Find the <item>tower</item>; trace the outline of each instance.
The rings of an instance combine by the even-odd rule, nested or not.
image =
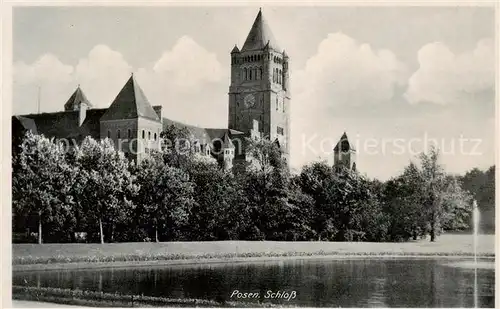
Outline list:
[[[336,169],[341,167],[345,167],[349,169],[356,170],[356,150],[349,141],[345,131],[339,141],[334,148],[334,166]]]
[[[279,47],[269,27],[264,18],[260,9],[241,50],[236,45],[231,52],[231,78],[229,90],[229,128],[244,132],[249,134],[254,128],[258,127],[260,135],[273,141],[278,140],[285,160],[289,161],[290,129],[290,103],[289,80],[289,58],[285,51]],[[258,125],[253,122],[257,121]]]
[[[222,139],[222,144],[221,148],[222,154],[223,169],[227,171],[231,170],[233,166],[233,161],[235,154],[235,147],[226,131]]]
[[[79,84],[75,91],[64,105],[65,111],[77,111],[79,112],[78,116],[79,126],[81,126],[85,120],[86,116],[86,111],[92,107],[92,105],[87,98],[81,89]]]

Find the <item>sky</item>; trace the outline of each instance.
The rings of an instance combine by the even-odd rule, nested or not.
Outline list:
[[[321,7],[263,6],[262,12],[280,46],[285,49],[290,58],[291,112],[291,163],[294,170],[314,161],[333,161],[332,149],[345,131],[357,151],[357,168],[369,177],[385,180],[398,175],[419,152],[428,151],[433,144],[441,150],[441,162],[449,173],[463,173],[475,167],[485,169],[495,163],[495,30],[494,9],[485,7]],[[13,114],[37,113],[39,96],[41,112],[61,111],[65,102],[79,84],[94,107],[108,107],[133,72],[152,105],[163,105],[163,117],[205,127],[227,127],[228,94],[230,67],[230,52],[236,43],[241,48],[258,11],[259,7],[16,7],[13,12]]]

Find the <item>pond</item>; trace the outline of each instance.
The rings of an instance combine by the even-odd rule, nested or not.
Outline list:
[[[172,298],[186,298],[258,302],[259,299],[291,306],[324,307],[474,307],[474,268],[461,266],[460,262],[443,259],[393,259],[329,259],[307,259],[246,263],[195,264],[195,265],[77,270],[14,272],[13,285],[22,285],[79,289],[127,294],[157,296]],[[494,307],[495,273],[494,269],[481,267],[477,272],[479,307]],[[252,298],[242,298],[246,292]],[[493,259],[485,263],[491,265]],[[265,299],[266,295],[275,297]]]

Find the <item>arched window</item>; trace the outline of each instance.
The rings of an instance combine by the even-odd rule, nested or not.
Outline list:
[[[249,80],[252,80],[252,69],[249,69]]]
[[[278,99],[276,96],[276,110],[278,110]]]
[[[254,75],[256,80],[260,79],[259,78],[258,73],[257,75],[257,70],[255,67],[254,71]]]
[[[245,80],[249,79],[248,78],[248,72],[246,68],[244,68],[244,72]]]
[[[154,133],[154,141],[158,140],[157,139],[157,133]]]
[[[276,82],[276,72],[273,68],[273,82]]]
[[[128,129],[128,138],[131,138],[132,136],[131,129]]]
[[[121,137],[121,132],[119,128],[117,131],[117,139],[120,139]]]
[[[263,77],[263,72],[261,67],[259,70],[260,76],[261,81]]]
[[[152,132],[148,131],[148,139],[151,140],[151,133]]]
[[[146,131],[142,130],[142,137],[144,140],[145,136],[145,132]]]
[[[109,129],[107,132],[107,137],[110,138],[111,138],[111,132]]]
[[[282,84],[282,70],[279,70],[279,75],[278,73],[279,79],[279,84]]]

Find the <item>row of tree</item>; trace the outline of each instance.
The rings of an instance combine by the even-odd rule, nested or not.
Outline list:
[[[13,232],[37,229],[38,241],[61,242],[73,242],[77,232],[86,232],[87,241],[114,242],[154,240],[159,241],[193,240],[286,240],[367,241],[401,241],[429,236],[432,242],[443,229],[463,229],[469,226],[471,207],[471,195],[462,189],[458,178],[446,174],[438,161],[438,151],[420,155],[419,164],[409,163],[403,174],[384,183],[368,179],[357,172],[346,169],[338,171],[323,162],[317,162],[304,167],[298,175],[291,175],[276,146],[267,140],[249,141],[248,152],[255,160],[234,172],[226,172],[220,168],[215,160],[189,152],[157,152],[135,165],[115,149],[109,140],[95,140],[88,137],[77,147],[67,149],[56,141],[28,133],[13,158]],[[189,136],[187,131],[172,127],[163,132],[163,137],[172,139]]]

